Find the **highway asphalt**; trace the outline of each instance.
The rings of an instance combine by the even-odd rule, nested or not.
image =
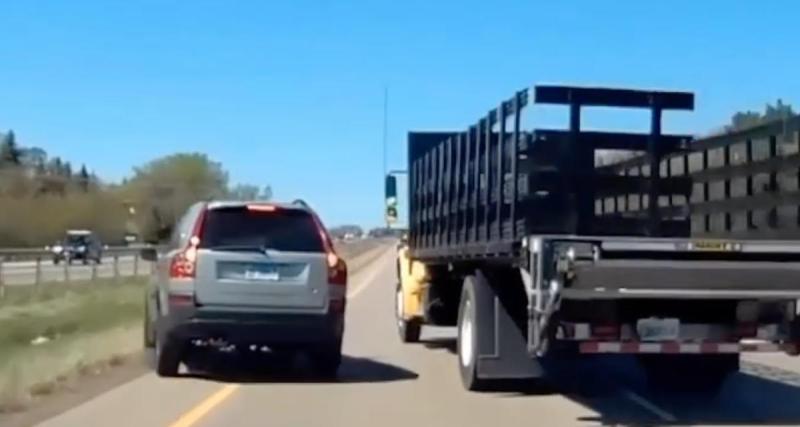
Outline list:
[[[484,426],[666,425],[800,425],[800,360],[781,355],[747,356],[744,371],[730,380],[718,397],[656,393],[648,391],[637,368],[627,358],[600,358],[567,363],[559,368],[551,387],[526,393],[507,392],[475,393],[463,391],[457,372],[453,328],[430,328],[423,331],[424,344],[402,345],[396,334],[393,316],[393,297],[395,278],[393,251],[388,249],[371,264],[359,270],[350,281],[347,326],[344,348],[346,356],[338,382],[322,383],[307,374],[301,359],[292,371],[280,373],[262,369],[243,368],[238,362],[210,376],[161,379],[150,372],[44,422],[39,427],[124,427],[161,426],[165,427],[332,426]]]

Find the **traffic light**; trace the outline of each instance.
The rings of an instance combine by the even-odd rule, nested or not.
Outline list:
[[[385,182],[385,197],[387,200],[392,199],[396,199],[397,191],[396,177],[392,175],[387,175]]]
[[[395,206],[387,206],[386,211],[386,220],[388,224],[396,223],[397,219],[397,210]]]
[[[386,211],[385,215],[387,224],[392,224],[396,222],[398,217],[397,212],[397,200],[396,181],[396,177],[392,175],[386,175],[385,188]]]

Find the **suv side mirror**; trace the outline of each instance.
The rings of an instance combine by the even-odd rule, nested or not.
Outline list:
[[[155,248],[144,248],[140,250],[140,256],[143,260],[151,262],[156,262],[158,257],[158,256],[157,252]]]

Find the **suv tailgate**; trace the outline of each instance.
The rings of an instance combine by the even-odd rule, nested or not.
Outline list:
[[[301,209],[277,208],[273,210],[252,209],[242,206],[211,209],[207,214],[197,255],[197,272],[195,282],[195,290],[198,303],[205,305],[230,306],[245,306],[267,309],[309,309],[322,311],[327,308],[328,294],[328,277],[325,247],[321,235],[311,214]]]

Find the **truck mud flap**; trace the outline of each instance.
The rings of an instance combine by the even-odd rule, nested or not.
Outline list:
[[[496,290],[504,283],[489,283],[494,279],[484,275],[481,271],[477,271],[474,277],[475,281],[477,344],[477,377],[484,379],[517,379],[540,378],[544,376],[544,368],[539,359],[530,355],[527,350],[526,334],[514,320],[507,306],[510,301],[504,301],[503,295]]]

